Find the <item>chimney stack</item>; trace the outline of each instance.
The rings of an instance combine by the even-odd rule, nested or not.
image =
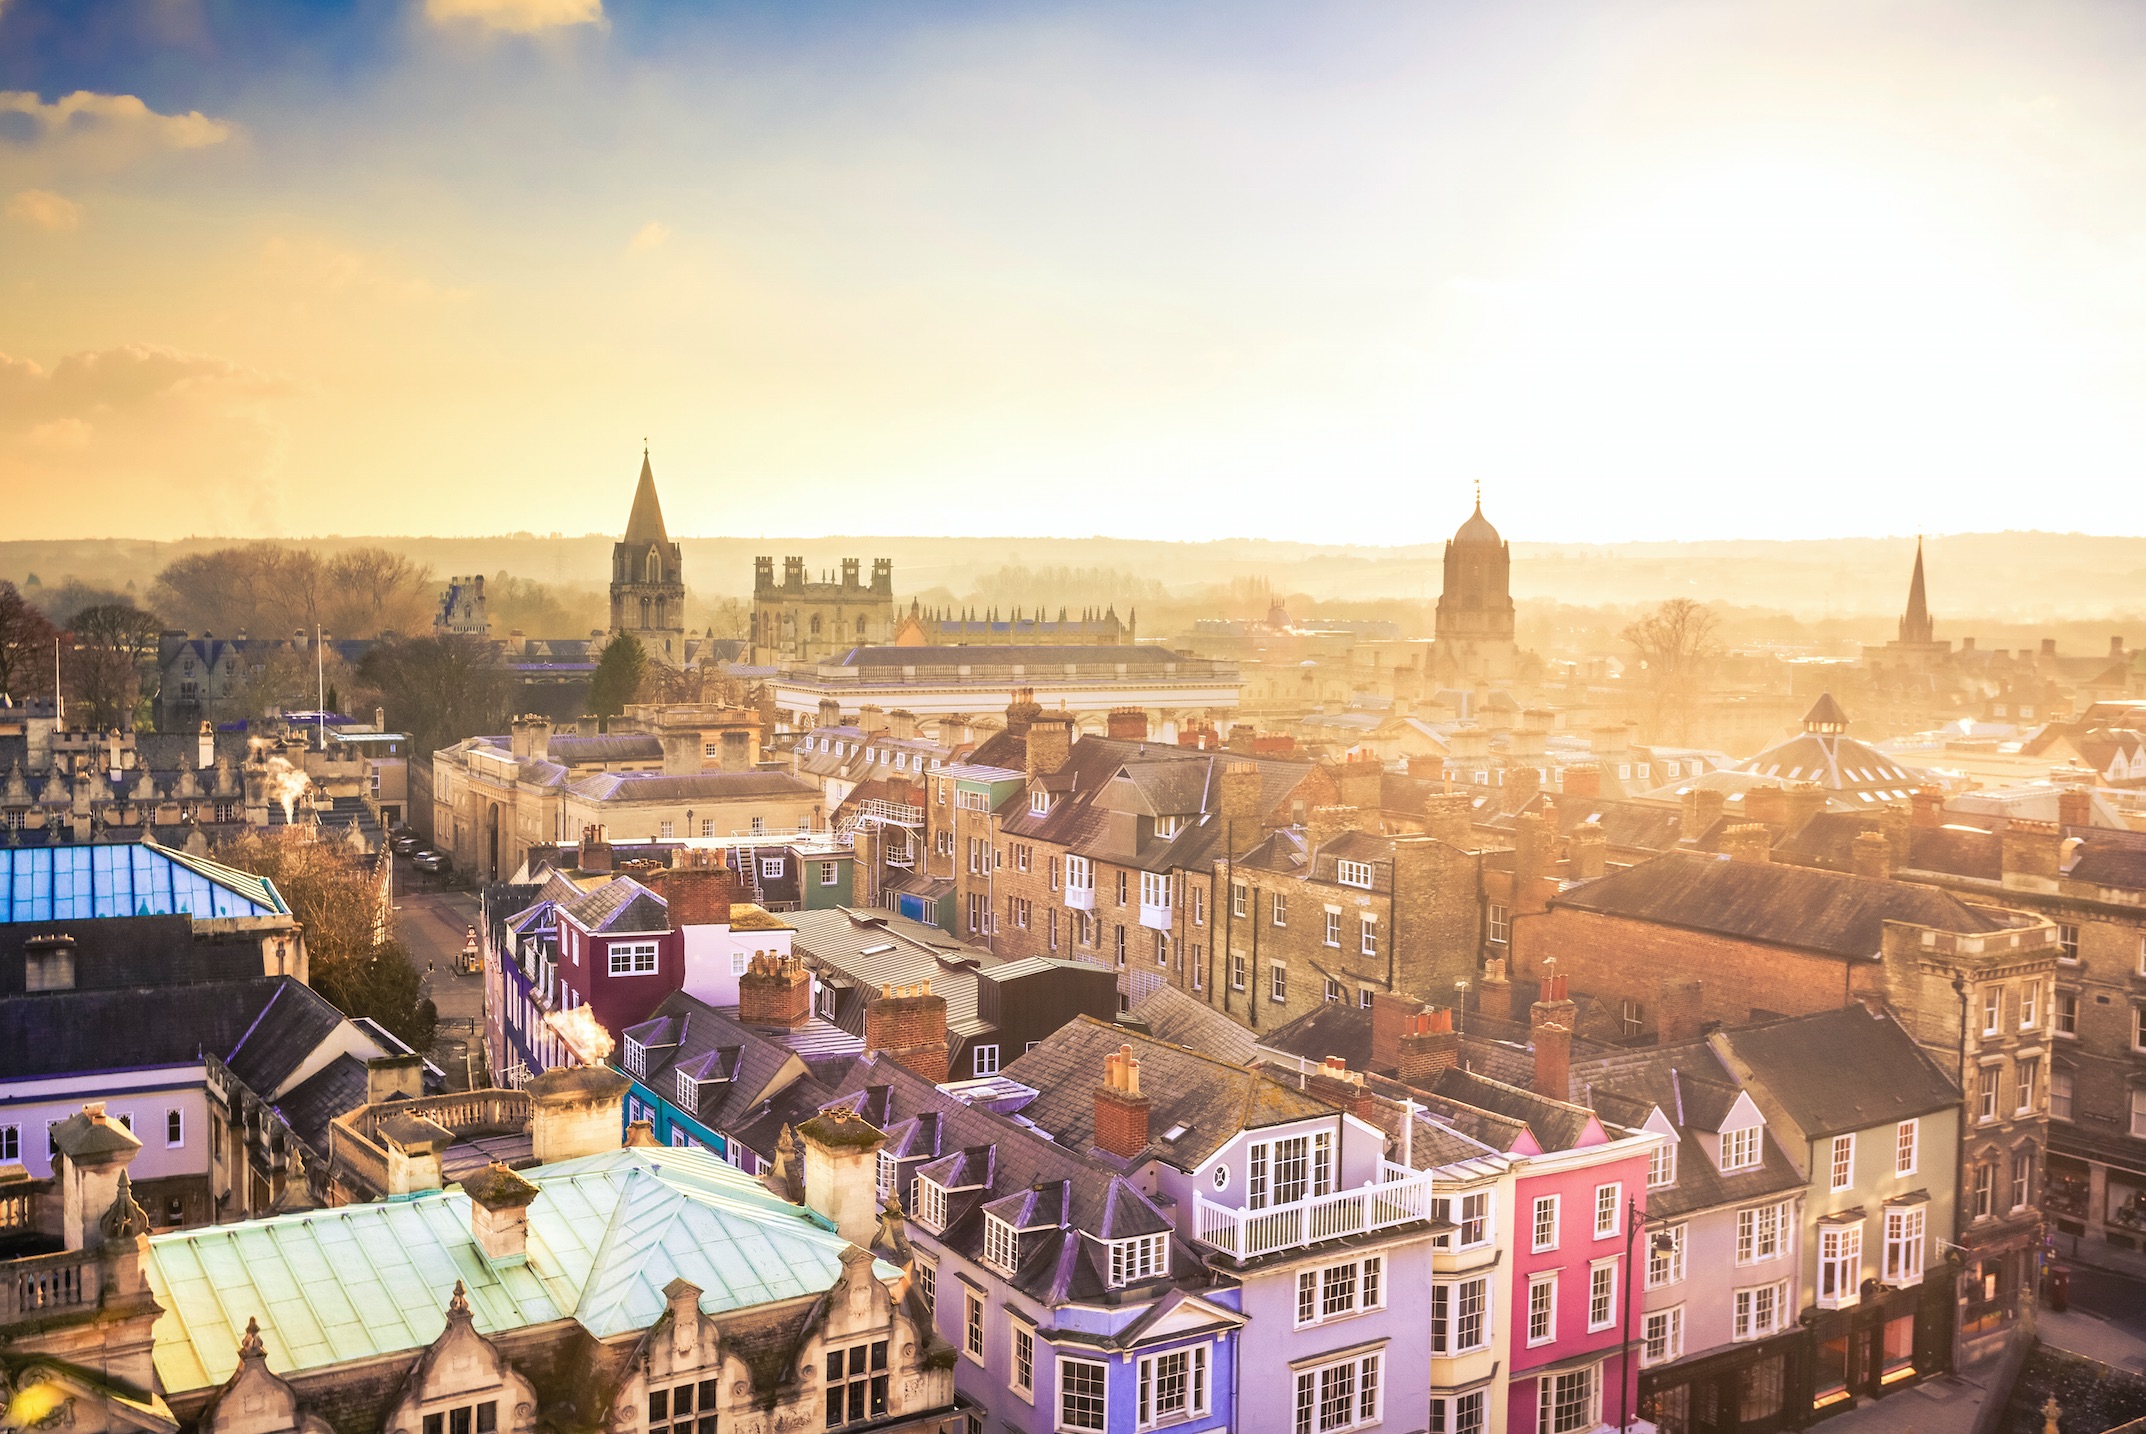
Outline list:
[[[889,730],[888,734],[891,739],[903,741],[913,740],[917,733],[917,720],[914,712],[906,709],[894,709],[888,713]]]
[[[104,1241],[103,1218],[118,1200],[127,1167],[143,1144],[126,1126],[108,1116],[105,1102],[95,1100],[50,1128],[50,1139],[55,1151],[54,1169],[62,1199],[61,1232],[64,1248],[75,1251],[98,1248]]]
[[[1318,806],[1308,814],[1305,826],[1306,846],[1314,853],[1324,848],[1327,843],[1344,833],[1356,829],[1360,813],[1354,806]]]
[[[1591,820],[1575,828],[1570,837],[1569,873],[1574,879],[1589,880],[1603,876],[1606,870],[1606,835],[1598,822]]]
[[[1106,721],[1106,734],[1110,739],[1140,741],[1146,740],[1149,734],[1148,714],[1142,708],[1115,708],[1108,713]]]
[[[1693,1041],[1702,1037],[1704,1025],[1704,989],[1701,981],[1672,979],[1662,982],[1656,1023],[1658,1044],[1669,1045]]]
[[[1787,830],[1791,834],[1800,830],[1825,809],[1827,799],[1823,788],[1815,781],[1799,781],[1790,784],[1785,792],[1785,823]]]
[[[2012,819],[2001,834],[2001,872],[2003,885],[2010,888],[2053,892],[2057,889],[2062,853],[2061,830],[2055,824]]]
[[[1566,980],[1562,973],[1553,972],[1544,979],[1540,999],[1531,1007],[1530,1018],[1535,1060],[1534,1089],[1539,1095],[1563,1101],[1571,1098],[1570,1079],[1573,1034],[1576,1023],[1576,1005],[1568,998]]]
[[[613,853],[608,840],[607,827],[596,823],[584,827],[579,848],[579,867],[582,871],[594,873],[607,873],[613,870]]]
[[[1143,1154],[1150,1142],[1149,1123],[1150,1103],[1140,1090],[1140,1064],[1128,1043],[1106,1057],[1103,1083],[1095,1089],[1095,1147],[1121,1159],[1132,1160]]]
[[[758,952],[751,958],[746,971],[739,978],[739,1021],[745,1025],[798,1029],[808,1024],[811,1016],[812,979],[800,958],[772,952]]]
[[[2063,788],[2058,794],[2058,826],[2063,827],[2086,827],[2092,825],[2092,807],[2093,795],[2091,789],[2081,786]]]
[[[403,1109],[388,1114],[378,1122],[377,1133],[386,1153],[388,1197],[392,1198],[441,1189],[444,1183],[441,1155],[454,1141],[454,1132],[441,1124]]]
[[[1878,880],[1888,880],[1891,876],[1891,844],[1882,831],[1867,829],[1857,834],[1852,843],[1851,860],[1853,873],[1858,876]]]
[[[1511,1022],[1514,1018],[1513,997],[1506,957],[1492,956],[1485,959],[1483,973],[1478,984],[1478,1010],[1482,1014],[1500,1021]]]
[[[1363,1073],[1350,1070],[1345,1059],[1338,1056],[1330,1056],[1305,1077],[1304,1092],[1314,1098],[1335,1106],[1361,1119],[1372,1120],[1378,1097],[1366,1089]]]
[[[484,1169],[462,1179],[462,1188],[471,1201],[472,1234],[488,1263],[495,1266],[526,1263],[527,1247],[528,1207],[540,1193],[538,1187],[496,1160]]]
[[[1717,788],[1694,787],[1685,790],[1681,837],[1697,846],[1700,840],[1722,817],[1726,804],[1726,794]]]
[[[1027,773],[1031,778],[1059,771],[1069,759],[1073,736],[1073,720],[1061,713],[1035,717],[1028,726],[1025,745]]]
[[[1426,1088],[1434,1085],[1442,1072],[1458,1065],[1460,1038],[1455,1029],[1451,1010],[1442,1008],[1416,1012],[1409,1017],[1400,1039],[1396,1073],[1399,1080],[1408,1085]]]
[[[1216,802],[1217,815],[1229,828],[1229,836],[1241,846],[1257,839],[1261,828],[1261,784],[1258,765],[1251,761],[1224,762],[1219,775]]]
[[[673,928],[727,926],[731,918],[731,905],[737,898],[735,874],[725,869],[710,867],[673,867],[649,875],[643,880],[666,903]]]
[[[530,1081],[525,1088],[532,1100],[531,1132],[534,1156],[539,1164],[550,1164],[621,1148],[623,1130],[622,1109],[628,1078],[604,1066],[555,1067]]]
[[[1600,798],[1600,767],[1593,763],[1573,763],[1562,768],[1560,774],[1561,790],[1564,795],[1579,800],[1590,801]]]
[[[1371,1042],[1369,1070],[1382,1074],[1398,1069],[1402,1037],[1412,1018],[1421,1007],[1421,1003],[1410,997],[1390,992],[1378,992],[1373,995],[1371,1007]]]
[[[1505,768],[1503,781],[1504,794],[1498,805],[1506,810],[1519,810],[1540,793],[1542,786],[1542,773],[1538,767],[1531,765],[1519,765]]]
[[[1771,832],[1766,825],[1755,822],[1727,827],[1722,833],[1721,850],[1735,860],[1763,864],[1770,861]]]
[[[1424,834],[1463,850],[1476,850],[1473,817],[1473,799],[1465,793],[1447,792],[1427,794],[1424,798]]]
[[[1381,805],[1384,774],[1383,765],[1374,757],[1367,755],[1360,759],[1344,761],[1334,769],[1339,805],[1377,812]]]
[[[1758,786],[1747,789],[1743,795],[1743,820],[1748,823],[1761,823],[1773,826],[1787,825],[1789,811],[1788,794],[1783,788]]]
[[[841,726],[841,707],[839,701],[832,697],[823,697],[818,704],[817,725],[822,728]]]
[[[1911,823],[1913,827],[1927,829],[1941,827],[1944,823],[1942,791],[1934,787],[1924,786],[1911,793]]]
[[[876,1189],[877,1155],[884,1143],[884,1133],[843,1106],[827,1108],[796,1128],[804,1153],[804,1202],[808,1208],[834,1222],[838,1233],[852,1244],[870,1250],[877,1237],[881,1210]]]
[[[376,1057],[366,1061],[365,1104],[380,1104],[395,1099],[414,1099],[423,1096],[423,1058],[415,1053],[409,1055]]]
[[[882,985],[879,995],[868,1003],[865,1018],[865,1041],[868,1052],[880,1053],[922,1078],[937,1084],[948,1080],[947,1007],[945,997],[932,994],[929,980],[911,986]]]

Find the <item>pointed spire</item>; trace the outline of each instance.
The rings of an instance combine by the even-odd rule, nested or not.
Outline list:
[[[646,449],[624,538],[628,544],[642,545],[651,544],[667,549],[669,542]]]
[[[1933,642],[1934,625],[1928,611],[1924,570],[1922,537],[1918,534],[1916,552],[1906,612],[1899,624],[1899,636],[1901,643],[1926,644]]]
[[[240,1360],[265,1359],[265,1345],[262,1339],[256,1317],[250,1317],[238,1348]]]
[[[464,1281],[457,1279],[448,1307],[448,1315],[450,1319],[467,1319],[472,1317],[471,1307],[467,1297]]]

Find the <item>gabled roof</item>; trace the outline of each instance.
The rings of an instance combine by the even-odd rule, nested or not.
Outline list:
[[[1081,1015],[1006,1066],[1002,1073],[1040,1092],[1022,1114],[1068,1148],[1085,1152],[1094,1146],[1094,1093],[1103,1076],[1105,1057],[1128,1044],[1141,1064],[1141,1088],[1149,1100],[1150,1156],[1183,1169],[1197,1168],[1241,1132],[1332,1114],[1330,1107],[1261,1073]],[[1163,1138],[1178,1126],[1185,1130],[1175,1141]]]
[[[1806,1182],[1785,1154],[1778,1135],[1769,1129],[1763,1142],[1760,1166],[1723,1175],[1697,1136],[1698,1131],[1716,1131],[1741,1092],[1714,1052],[1702,1041],[1623,1054],[1576,1066],[1572,1075],[1583,1099],[1603,1116],[1629,1128],[1646,1128],[1657,1111],[1677,1143],[1675,1183],[1646,1192],[1649,1216],[1683,1214],[1802,1188]]]
[[[427,1346],[441,1333],[454,1284],[463,1281],[477,1330],[491,1336],[570,1317],[599,1339],[650,1327],[666,1308],[664,1286],[681,1277],[702,1289],[701,1309],[715,1314],[823,1292],[840,1279],[846,1241],[815,1214],[782,1200],[711,1153],[691,1149],[632,1147],[518,1172],[540,1190],[528,1211],[527,1262],[493,1265],[475,1243],[469,1197],[458,1189],[153,1236],[144,1270],[163,1313],[155,1324],[155,1364],[164,1389],[177,1393],[218,1385],[233,1372],[243,1320],[256,1317],[274,1369],[283,1375]],[[881,1261],[875,1273],[889,1281],[899,1273]]]
[[[630,877],[618,876],[582,895],[556,903],[558,912],[590,932],[613,933],[658,933],[671,931],[667,905],[661,897]]]
[[[256,977],[251,979],[173,986],[48,993],[0,1000],[0,1078],[54,1076],[105,1070],[194,1063],[205,1050],[222,1057],[235,1051],[285,986],[305,989],[292,977]],[[126,1032],[125,1042],[114,1043],[114,1032]]]
[[[592,774],[570,782],[569,790],[583,799],[604,802],[677,802],[691,800],[716,801],[757,797],[790,797],[808,801],[821,795],[819,788],[787,773],[768,771],[715,771],[672,775],[658,772],[609,772]]]
[[[1885,921],[1911,922],[1950,932],[1979,933],[2005,929],[2005,922],[1934,888],[1767,862],[1736,861],[1724,856],[1674,850],[1557,895],[1554,906],[1664,924],[1854,959],[1876,959]]]
[[[1719,1037],[1735,1060],[1750,1071],[1810,1139],[1881,1126],[1956,1106],[1962,1095],[1955,1084],[1889,1013],[1874,1014],[1860,1005],[1723,1032]]]
[[[1167,984],[1158,986],[1134,1004],[1132,1014],[1147,1022],[1149,1033],[1160,1041],[1189,1048],[1234,1065],[1244,1065],[1257,1058],[1257,1044],[1250,1030],[1178,988]]]
[[[256,1094],[270,1100],[280,1093],[291,1075],[344,1023],[345,1017],[323,997],[295,980],[285,979],[236,1044],[220,1054],[234,1075]]]

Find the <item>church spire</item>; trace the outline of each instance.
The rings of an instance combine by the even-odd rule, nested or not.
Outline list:
[[[1899,623],[1899,641],[1909,644],[1930,644],[1933,640],[1934,626],[1927,607],[1922,541],[1919,534],[1906,612]]]
[[[647,451],[644,446],[644,458],[624,538],[625,543],[636,545],[653,544],[668,550],[669,544]]]

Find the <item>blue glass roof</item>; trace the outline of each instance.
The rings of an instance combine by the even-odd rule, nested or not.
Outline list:
[[[206,860],[143,842],[0,850],[0,921],[14,922],[142,915],[188,914],[201,918],[288,914],[288,908],[269,880]]]

